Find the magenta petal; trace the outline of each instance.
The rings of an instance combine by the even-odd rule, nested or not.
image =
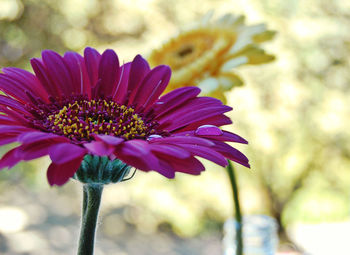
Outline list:
[[[190,158],[183,160],[179,160],[175,158],[171,161],[168,161],[173,168],[178,172],[181,172],[193,175],[199,175],[203,170],[204,172],[205,168],[201,162],[195,158],[194,157],[190,157]]]
[[[11,168],[19,162],[21,161],[21,159],[17,157],[17,148],[14,148],[6,153],[0,160],[0,169],[2,169],[6,167],[10,169]]]
[[[223,141],[230,141],[239,143],[248,144],[248,140],[247,142],[245,139],[238,135],[230,132],[228,131],[222,131],[224,132],[223,137],[225,140]],[[220,140],[219,136],[214,139]]]
[[[48,149],[49,151],[50,146],[52,146],[52,143],[42,142],[38,143],[32,143],[20,146],[17,149],[17,156],[22,160],[31,160],[45,156],[48,154]]]
[[[120,151],[116,154],[116,158],[120,159],[121,160],[130,166],[132,166],[143,171],[148,171],[152,170],[145,158],[140,157],[127,154],[124,155],[122,151]]]
[[[35,95],[40,97],[42,100],[46,101],[48,95],[42,85],[39,81],[36,76],[29,72],[28,71],[13,67],[10,67],[6,68],[2,68],[3,72],[13,79],[15,79],[22,82],[24,88],[29,91]]]
[[[217,152],[213,149],[208,147],[202,146],[185,144],[181,144],[180,147],[185,149],[192,153],[194,155],[204,158],[213,162],[217,164],[225,167],[227,164],[227,160],[221,154]]]
[[[15,100],[11,98],[0,94],[0,108],[4,107],[6,108],[10,108],[18,112],[22,113],[26,115],[31,115],[25,108],[22,104]]]
[[[158,154],[161,154],[170,156],[171,158],[174,157],[178,158],[183,159],[190,157],[191,155],[188,151],[173,145],[165,144],[152,144],[150,149]]]
[[[174,169],[169,167],[165,168],[163,164],[162,166],[159,160],[160,159],[157,159],[157,163],[158,167],[157,168],[153,168],[153,170],[170,179],[174,178],[175,177],[175,173]]]
[[[119,69],[119,62],[117,54],[112,50],[107,50],[102,54],[101,59],[99,65],[98,76],[100,80],[101,78],[101,88],[99,92],[100,94],[105,96],[111,94],[115,86],[115,84],[117,80],[117,76]]]
[[[201,121],[206,118],[212,117],[229,111],[233,108],[226,106],[212,106],[208,107],[204,107],[200,109],[192,109],[194,108],[183,109],[175,114],[167,116],[166,121],[162,119],[159,123],[161,124],[160,127],[170,131],[173,131],[180,128],[184,127],[187,125]]]
[[[10,125],[8,126],[14,125],[18,125],[18,123],[14,120],[9,117],[10,116],[0,115],[0,125]]]
[[[19,113],[16,111],[10,109],[6,107],[0,107],[0,112],[4,113],[9,116],[15,121],[24,126],[30,126],[30,122],[23,114]]]
[[[14,80],[11,76],[4,74],[0,73],[0,89],[8,95],[22,102],[26,102],[28,98],[26,94],[25,93],[25,85],[21,82],[17,80]]]
[[[155,112],[157,120],[158,119],[163,115],[168,112],[176,108],[186,102],[194,98],[200,93],[200,89],[196,87],[186,87],[182,88],[176,89],[173,91],[168,93],[163,96],[157,101],[155,103],[153,107],[153,108]]]
[[[206,146],[213,146],[214,144],[213,142],[207,139],[197,137],[189,136],[170,136],[172,137],[159,138],[155,138],[148,142],[152,143],[163,144],[161,143],[170,144],[190,144]]]
[[[23,145],[15,148],[10,151],[4,155],[4,156],[0,161],[0,168],[6,167],[10,168],[12,167],[20,161],[23,160],[30,160],[38,158],[47,155],[50,144],[44,143],[31,143],[33,144]]]
[[[62,164],[51,163],[48,169],[47,174],[48,181],[51,186],[56,185],[60,186],[66,183],[74,174],[79,168],[84,156],[81,156],[69,161]]]
[[[174,178],[174,173],[169,169],[165,169],[161,167],[159,160],[151,151],[151,147],[146,141],[140,140],[131,140],[124,143],[115,153],[118,158],[129,165],[133,166],[138,169],[146,171],[154,170],[165,176],[169,178]]]
[[[249,161],[247,157],[242,153],[238,150],[234,148],[227,144],[220,141],[215,141],[215,145],[216,144],[214,149],[220,153],[227,158],[240,164],[249,168],[250,168]]]
[[[150,70],[150,68],[147,62],[141,55],[137,55],[131,63],[129,78],[128,91],[135,92],[137,92],[137,89],[143,79]]]
[[[36,76],[27,71],[17,68],[12,67],[11,67],[1,69],[5,73],[0,75],[0,87],[8,94],[22,101],[26,101],[28,98],[26,93],[29,93],[35,97],[39,97],[42,101],[47,102],[47,94],[41,83],[39,81]]]
[[[245,139],[238,135],[230,132],[228,131],[223,131],[223,135],[221,136],[210,136],[204,135],[199,137],[207,138],[219,141],[226,141],[239,143],[248,144],[248,143]]]
[[[226,116],[222,114],[221,115],[213,116],[191,124],[184,127],[180,129],[175,131],[174,133],[177,133],[182,132],[188,130],[193,130],[197,128],[198,126],[207,125],[213,125],[219,127],[230,124],[232,124],[232,123],[231,119]]]
[[[76,53],[72,52],[67,52],[64,56],[64,61],[69,69],[71,74],[73,87],[74,92],[78,94],[86,94],[90,97],[90,80],[87,74],[87,72],[85,66],[84,58],[80,55]]]
[[[74,89],[70,72],[61,56],[55,52],[50,50],[44,50],[42,53],[42,58],[47,68],[47,73],[50,75],[52,83],[55,83],[57,88],[65,94],[63,95],[69,96]]]
[[[129,77],[131,67],[131,63],[130,62],[123,65],[119,68],[117,84],[114,90],[112,98],[117,102],[121,104],[123,104],[125,100],[126,100],[128,87]]]
[[[88,149],[90,153],[91,153],[98,156],[107,156],[111,155],[114,151],[115,150],[114,146],[109,145],[104,142],[98,141],[91,141],[93,142],[83,144],[85,145],[83,146]]]
[[[51,159],[55,164],[63,164],[68,162],[77,158],[79,158],[85,155],[87,151],[83,148],[79,146],[67,143],[62,143],[57,145],[51,146],[48,152]]]
[[[6,133],[16,133],[20,134],[24,132],[32,131],[34,130],[27,127],[18,125],[0,125],[0,133],[6,135]]]
[[[159,123],[161,124],[169,122],[170,123],[180,117],[182,118],[186,116],[201,117],[201,120],[211,117],[206,115],[202,116],[202,115],[198,116],[193,114],[193,112],[203,111],[214,110],[215,116],[219,115],[221,114],[214,109],[227,109],[224,112],[231,110],[232,108],[222,105],[221,101],[213,98],[203,97],[196,97],[186,101],[181,104],[178,104],[176,108],[172,105],[167,105],[172,108],[172,111],[168,112],[160,117],[157,117]]]
[[[151,106],[158,98],[164,91],[170,79],[171,73],[171,69],[167,66],[158,66],[149,72],[142,82],[133,100],[135,101],[128,103],[132,103],[144,109],[148,106]]]
[[[123,145],[123,153],[129,155],[133,156],[133,155],[141,157],[144,156],[148,155],[150,152],[150,148],[151,148],[146,141],[140,140],[128,140],[130,141],[126,141]]]
[[[110,145],[114,145],[115,146],[120,144],[125,141],[123,138],[115,137],[116,136],[105,135],[101,135],[93,134],[93,137],[98,141],[102,141]]]
[[[59,143],[57,142],[67,142],[71,141],[67,138],[62,136],[60,136],[50,133],[46,133],[38,131],[33,131],[29,132],[26,132],[18,136],[18,142],[22,143],[23,144],[31,143],[46,140],[51,140],[53,144],[53,142]]]
[[[167,158],[163,159],[160,157],[158,157],[158,159],[160,167],[166,171],[167,175],[166,177],[169,178],[173,178],[175,177],[175,173],[176,171],[171,165],[170,163],[169,165],[169,159]]]
[[[48,95],[55,96],[59,96],[63,93],[62,92],[59,88],[58,89],[48,75],[45,67],[41,61],[42,60],[37,59],[33,58],[35,59],[31,59],[31,64],[36,76],[39,80],[48,94]]]
[[[100,79],[98,79],[94,87],[92,87],[91,92],[91,96],[92,98],[96,98],[103,97],[102,86],[102,80]]]
[[[85,47],[84,54],[85,64],[90,81],[91,88],[92,86],[93,88],[96,84],[98,79],[98,71],[99,63],[101,56],[95,49],[88,47],[86,49]]]
[[[9,134],[11,135],[4,136],[0,135],[0,146],[12,143],[16,141],[17,141],[17,135],[19,134]]]

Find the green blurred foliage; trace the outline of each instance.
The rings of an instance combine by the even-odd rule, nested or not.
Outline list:
[[[212,8],[219,14],[230,12],[246,15],[249,24],[263,22],[278,33],[273,43],[269,42],[264,46],[277,57],[276,62],[262,66],[243,67],[237,70],[247,86],[228,92],[229,104],[235,108],[231,115],[235,124],[227,128],[249,139],[250,145],[238,147],[251,159],[252,170],[237,167],[241,190],[241,198],[245,213],[267,213],[279,219],[286,226],[296,221],[315,222],[341,220],[349,218],[350,202],[350,146],[349,142],[350,58],[350,5],[344,1],[325,1],[321,0],[307,1],[260,0],[240,1],[202,1],[199,7],[197,1],[136,0],[130,1],[65,0],[61,1],[40,0],[0,0],[0,66],[15,66],[29,69],[29,58],[40,56],[41,50],[49,48],[62,53],[68,50],[81,51],[86,46],[92,46],[102,50],[108,47],[116,49],[122,60],[128,61],[137,53],[147,53],[154,47],[159,47],[166,38],[175,34],[179,27],[187,25]],[[224,170],[208,163],[206,172],[197,177],[178,174],[175,180],[168,180],[154,173],[139,173],[129,182],[108,187],[105,193],[104,212],[122,210],[122,216],[118,218],[117,213],[105,216],[137,226],[140,231],[153,232],[168,225],[181,236],[191,236],[201,233],[206,229],[219,230],[222,222],[233,214],[229,183]],[[34,185],[29,181],[25,184],[32,189],[48,189],[45,179],[45,169],[35,170],[41,163],[33,162],[29,164],[21,164],[12,171],[0,174],[0,188],[24,179],[33,180]],[[71,189],[65,194],[71,197]],[[2,194],[6,196],[5,188]]]
[[[255,208],[248,204],[245,209],[269,213],[286,225],[299,221],[317,223],[327,221],[336,221],[349,219],[350,192],[350,148],[349,144],[350,132],[349,126],[350,74],[349,58],[350,54],[349,42],[350,14],[350,6],[342,1],[279,1],[262,1],[259,7],[263,14],[265,22],[278,32],[277,39],[266,47],[277,56],[277,61],[272,64],[244,69],[241,74],[246,80],[246,87],[229,93],[230,104],[236,107],[236,112],[232,114],[241,132],[251,142],[246,151],[252,162],[252,172],[240,171],[244,184],[252,187],[263,202]],[[243,203],[245,194],[243,189]]]
[[[142,17],[135,13],[131,13],[132,19],[125,16],[122,12],[125,8],[121,7],[123,4],[116,1],[108,0],[104,1],[90,0],[86,1],[82,0],[76,0],[72,1],[66,0],[59,1],[41,0],[1,0],[0,5],[0,66],[6,66],[11,65],[19,67],[28,67],[28,59],[34,56],[38,57],[43,49],[51,49],[62,53],[69,50],[80,51],[87,45],[95,47],[103,45],[107,45],[113,42],[130,37],[138,39],[145,30],[145,25],[142,21]],[[119,16],[126,18],[121,25]],[[128,22],[127,29],[120,26]]]

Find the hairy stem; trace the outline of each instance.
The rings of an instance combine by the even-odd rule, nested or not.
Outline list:
[[[95,234],[97,222],[98,215],[101,199],[103,189],[103,185],[97,184],[84,184],[83,188],[83,192],[82,221],[80,235],[78,251],[78,255],[93,255]]]

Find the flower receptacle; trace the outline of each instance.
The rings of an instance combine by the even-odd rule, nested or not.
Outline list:
[[[83,183],[90,184],[104,184],[115,183],[123,181],[128,174],[130,170],[131,166],[128,165],[118,159],[112,160],[105,156],[103,157],[92,155],[86,155],[83,160],[79,168],[73,177],[75,179]]]

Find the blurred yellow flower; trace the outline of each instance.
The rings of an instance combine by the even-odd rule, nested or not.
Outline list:
[[[235,67],[246,64],[259,64],[268,62],[274,60],[274,56],[267,54],[260,47],[259,43],[272,39],[276,35],[274,31],[267,30],[264,24],[250,26],[244,25],[244,16],[236,16],[231,14],[227,14],[215,20],[212,19],[213,12],[210,12],[198,23],[186,30],[180,32],[177,36],[172,38],[159,49],[153,50],[148,59],[152,66],[163,64],[169,65],[172,70],[172,78],[167,89],[172,90],[179,87],[196,85],[201,88],[203,94],[213,96],[225,101],[224,92],[231,89],[232,87],[242,85],[243,83],[239,76],[232,71]]]

